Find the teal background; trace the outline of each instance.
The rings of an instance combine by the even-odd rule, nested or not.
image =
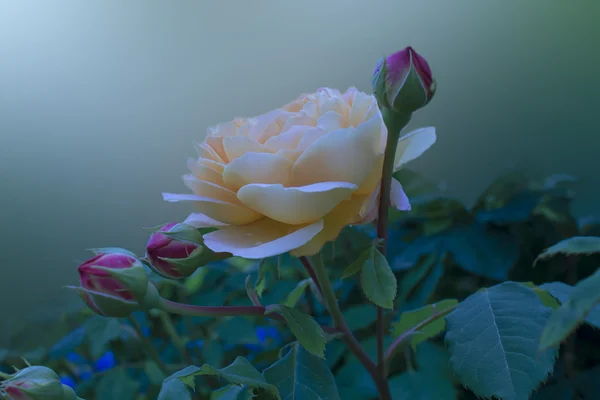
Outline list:
[[[582,179],[574,209],[580,216],[597,213],[600,194],[597,175],[600,134],[596,121],[600,108],[600,3],[594,0],[468,1],[464,0],[364,1],[140,1],[51,1],[5,0],[0,2],[0,252],[2,258],[0,292],[2,311],[0,340],[32,316],[50,317],[59,310],[80,306],[80,300],[62,287],[76,282],[76,264],[89,256],[85,247],[122,246],[142,254],[148,233],[140,228],[183,218],[190,210],[184,205],[164,203],[160,193],[186,191],[180,178],[186,171],[186,158],[195,154],[191,141],[202,139],[207,127],[236,116],[252,116],[279,106],[304,93],[326,85],[343,90],[352,85],[369,92],[372,69],[379,57],[410,44],[429,61],[438,82],[438,92],[430,105],[416,115],[410,127],[436,125],[439,143],[410,166],[446,184],[451,195],[470,202],[495,176],[516,167],[536,173],[567,173]]]

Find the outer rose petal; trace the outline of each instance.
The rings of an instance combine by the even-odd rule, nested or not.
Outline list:
[[[261,217],[261,215],[246,207],[207,197],[189,194],[179,194],[163,193],[163,200],[171,202],[186,201],[190,201],[194,202],[200,211],[215,220],[229,224],[240,225],[256,221]]]
[[[203,214],[199,213],[191,213],[183,222],[183,223],[191,226],[196,228],[200,228],[219,227],[227,226],[227,224],[213,219]]]
[[[236,193],[228,189],[210,182],[199,180],[193,175],[184,175],[183,179],[186,186],[192,190],[195,194],[199,196],[212,198],[239,205],[241,204],[237,197]]]
[[[223,143],[224,151],[230,161],[238,158],[249,152],[271,152],[270,150],[261,144],[245,136],[232,136],[223,138]]]
[[[359,213],[362,205],[365,200],[366,196],[353,196],[352,198],[343,202],[339,205],[331,212],[324,217],[324,227],[314,238],[304,245],[292,251],[291,254],[298,257],[317,254],[321,249],[325,243],[334,240],[345,226],[356,223],[361,219]]]
[[[323,229],[323,220],[304,226],[294,226],[282,223],[265,218],[247,225],[226,227],[203,236],[204,244],[210,249],[217,253],[222,252],[249,259],[260,259],[286,253],[307,243]]]
[[[436,134],[435,127],[425,127],[411,132],[400,137],[397,146],[394,164],[394,171],[398,170],[405,164],[420,156],[422,154],[436,142]]]
[[[291,186],[303,186],[318,182],[337,181],[349,182],[361,187],[365,181],[371,174],[373,168],[378,165],[379,158],[383,157],[378,148],[382,134],[380,118],[373,118],[355,128],[342,129],[330,133],[316,140],[298,159],[292,169]]]
[[[354,184],[343,182],[324,182],[305,186],[286,188],[279,184],[272,185],[264,184],[250,184],[243,187],[238,191],[238,197],[245,205],[262,214],[276,221],[294,225],[310,223],[319,220],[333,209],[341,202],[349,198],[358,187]]]
[[[253,183],[274,184],[288,184],[292,165],[289,160],[282,156],[270,153],[261,153],[249,152],[229,163],[225,168],[223,175],[223,179],[226,185],[233,190],[237,190],[243,186]]]
[[[403,189],[401,184],[397,180],[393,178],[391,184],[391,191],[390,195],[391,199],[391,205],[395,208],[400,211],[411,211],[411,206],[409,200]]]

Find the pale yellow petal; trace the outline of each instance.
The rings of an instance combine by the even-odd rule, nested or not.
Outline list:
[[[436,142],[436,132],[434,127],[426,127],[411,132],[405,135],[401,136],[398,142],[394,164],[394,171],[398,170],[405,164],[420,156]]]
[[[220,174],[222,174],[224,170],[225,164],[208,159],[204,158],[200,158],[196,161],[199,165],[203,165],[219,173]]]
[[[323,229],[323,220],[304,226],[297,226],[285,224],[265,218],[247,225],[226,227],[204,235],[204,243],[207,247],[215,252],[222,252],[249,259],[261,259],[286,253],[303,245],[308,242]]]
[[[305,256],[317,254],[321,249],[325,243],[334,240],[345,226],[356,223],[360,220],[359,212],[366,196],[352,196],[352,198],[341,203],[331,212],[324,217],[323,222],[324,222],[323,229],[312,239],[304,245],[292,251],[292,255],[297,256]]]
[[[346,122],[343,116],[333,111],[328,111],[319,117],[317,121],[317,127],[329,132],[333,131],[347,127]]]
[[[191,194],[181,194],[163,193],[163,199],[168,202],[191,201],[197,207],[198,211],[212,219],[228,224],[237,225],[246,224],[257,220],[264,217],[258,213],[242,205],[238,205],[215,199]]]
[[[223,187],[210,182],[199,180],[195,175],[184,175],[184,183],[189,188],[198,196],[207,197],[228,202],[234,204],[242,205],[235,192]]]
[[[280,184],[287,185],[289,182],[292,165],[290,161],[284,157],[276,154],[268,153],[261,153],[249,152],[229,163],[225,168],[223,175],[223,179],[227,187],[236,191],[243,186],[253,183]]]
[[[205,139],[205,141],[218,155],[225,163],[231,161],[227,158],[223,145],[223,137],[211,136],[210,136]]]
[[[238,191],[238,197],[245,205],[270,218],[277,221],[295,225],[311,223],[322,218],[343,201],[348,199],[357,188],[354,184],[342,182],[324,182],[306,186],[285,188],[281,185],[250,184],[243,187]]]
[[[364,184],[365,180],[373,175],[373,168],[379,166],[379,159],[382,155],[379,148],[382,133],[381,124],[374,118],[354,128],[344,129],[332,132],[318,139],[301,155],[292,168],[292,177],[290,186],[304,186],[313,183],[331,181],[340,181],[352,183],[360,187]]]
[[[282,149],[295,150],[299,142],[303,137],[307,127],[303,126],[295,126],[290,129],[276,136],[274,136],[267,140],[264,144],[265,147],[273,151],[277,151]]]
[[[400,211],[411,211],[411,206],[409,200],[406,194],[403,189],[402,185],[397,180],[393,178],[391,184],[391,191],[390,196],[391,206],[395,208]]]
[[[196,160],[192,158],[189,158],[187,163],[188,167],[195,177],[196,176],[199,180],[207,181],[216,184],[220,186],[224,186],[224,182],[221,173],[217,172],[216,170],[205,165],[205,159]]]
[[[261,144],[245,136],[233,136],[229,137],[223,138],[223,143],[224,151],[230,161],[240,157],[246,153],[251,152],[271,152],[270,150]]]
[[[215,220],[203,214],[199,213],[191,213],[182,223],[198,228],[219,227],[227,226],[228,225],[220,221]]]
[[[206,143],[207,142],[197,143],[195,141],[194,146],[198,153],[199,157],[207,159],[221,163],[223,163],[224,160],[215,152],[213,148]]]

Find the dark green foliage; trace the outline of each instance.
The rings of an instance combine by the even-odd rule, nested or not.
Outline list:
[[[504,399],[585,399],[600,399],[600,306],[595,303],[593,289],[573,299],[578,283],[593,275],[600,264],[594,236],[600,235],[600,223],[590,219],[579,225],[569,212],[573,179],[559,175],[538,182],[516,172],[501,178],[488,187],[471,208],[444,195],[437,186],[405,168],[396,174],[412,202],[412,212],[391,212],[387,263],[374,248],[376,235],[372,226],[346,227],[335,241],[326,245],[322,254],[347,323],[370,358],[376,359],[375,303],[395,309],[386,313],[389,331],[385,341],[387,347],[399,336],[406,338],[388,367],[392,399],[473,399],[495,395]],[[257,262],[235,258],[213,262],[181,282],[152,277],[162,296],[177,301],[206,306],[251,305],[247,289],[284,318],[245,318],[169,317],[182,342],[184,351],[173,342],[157,313],[136,312],[133,320],[96,317],[86,310],[75,310],[37,322],[19,331],[6,349],[0,349],[0,372],[10,372],[9,366],[23,367],[22,355],[30,362],[50,366],[85,399],[151,400],[302,399],[375,399],[378,393],[370,375],[341,341],[318,327],[332,323],[314,286],[298,260],[286,255]],[[538,351],[543,329],[561,309],[568,309],[575,324],[543,351]],[[159,365],[146,350],[134,325],[139,325],[165,365]],[[416,324],[438,313],[444,314],[433,323],[414,330]]]

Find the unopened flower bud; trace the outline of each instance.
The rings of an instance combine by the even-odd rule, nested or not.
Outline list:
[[[153,270],[162,276],[172,279],[180,279],[191,275],[200,267],[215,261],[222,260],[230,255],[223,253],[216,253],[204,246],[184,239],[192,238],[198,229],[188,225],[175,223],[170,223],[161,227],[159,231],[154,233],[150,238],[146,246],[146,258]],[[197,236],[201,239],[201,235]]]
[[[157,295],[155,287],[149,283],[144,265],[132,254],[126,251],[120,252],[113,250],[108,253],[100,252],[94,257],[86,261],[78,267],[80,279],[80,287],[76,288],[88,306],[99,315],[110,317],[123,317],[138,309],[151,307],[155,296]]]
[[[4,381],[0,382],[0,398],[11,400],[70,400],[70,398],[65,396],[66,392],[64,390],[59,377],[54,371],[46,367],[40,366],[31,366],[16,372]]]
[[[406,48],[380,60],[375,69],[372,82],[375,97],[380,105],[398,113],[411,113],[425,106],[432,98],[435,92],[435,84],[430,67],[425,59],[418,54],[410,46]]]

